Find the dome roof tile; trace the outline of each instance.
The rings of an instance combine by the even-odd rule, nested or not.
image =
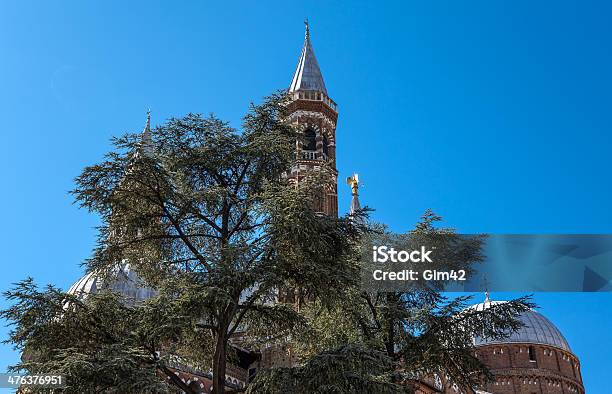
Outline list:
[[[82,300],[89,294],[94,294],[104,289],[108,289],[121,295],[124,300],[129,304],[151,298],[157,294],[155,290],[147,286],[141,278],[131,269],[129,263],[119,267],[106,283],[103,279],[102,276],[94,272],[87,273],[70,287],[68,293],[76,296]]]
[[[487,339],[476,336],[473,340],[474,346],[481,346],[493,344],[526,343],[553,346],[571,353],[571,349],[567,341],[558,328],[549,320],[543,315],[533,310],[529,310],[520,314],[519,319],[524,325],[508,337],[503,339]],[[496,303],[502,303],[506,301],[492,301],[478,304],[471,307],[479,310],[483,310]]]

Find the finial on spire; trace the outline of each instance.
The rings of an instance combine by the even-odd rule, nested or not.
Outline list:
[[[352,196],[350,209],[349,214],[353,216],[356,212],[361,210],[361,207],[358,196],[358,189],[360,184],[359,177],[356,173],[351,176],[347,178],[346,182],[351,188],[352,192]]]
[[[485,301],[484,299],[485,306],[491,302],[490,295],[488,289],[488,285],[486,275],[485,275],[483,280],[484,284],[485,292]]]
[[[141,146],[143,150],[143,154],[148,155],[152,153],[153,149],[153,144],[151,134],[151,112],[150,107],[147,112],[147,117],[145,127],[141,135]]]
[[[309,38],[310,35],[309,30],[309,24],[308,19],[307,17],[304,21],[305,27],[305,32],[306,38]]]
[[[359,177],[357,173],[355,173],[351,176],[349,178],[348,176],[346,181],[349,186],[351,187],[353,197],[358,195],[358,189],[361,182],[359,181]]]
[[[146,134],[150,133],[151,123],[151,110],[150,107],[147,111],[147,114],[145,126],[142,132],[143,137]]]

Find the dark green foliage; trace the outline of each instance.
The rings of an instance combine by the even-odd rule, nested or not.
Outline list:
[[[26,279],[4,295],[14,304],[0,314],[13,325],[8,341],[25,355],[14,371],[68,374],[69,392],[192,392],[170,369],[176,360],[204,371],[212,368],[215,391],[223,392],[227,361],[236,358],[231,344],[236,333],[242,333],[240,345],[253,347],[278,343],[289,345],[302,360],[295,367],[260,371],[247,391],[260,393],[383,393],[408,391],[412,379],[438,373],[465,387],[472,387],[488,376],[486,370],[473,355],[471,340],[474,335],[501,336],[518,327],[514,316],[531,305],[521,299],[481,311],[465,309],[467,299],[447,300],[439,294],[440,288],[425,287],[404,292],[364,292],[360,287],[360,244],[364,233],[384,235],[384,228],[368,229],[364,221],[324,216],[314,211],[314,198],[327,188],[335,173],[326,167],[295,184],[287,177],[295,157],[296,132],[285,122],[284,96],[279,94],[250,109],[239,132],[215,117],[192,114],[171,120],[151,131],[151,139],[129,134],[115,140],[116,149],[100,163],[86,168],[77,179],[73,193],[78,204],[102,217],[98,243],[86,268],[111,281],[119,266],[128,263],[158,295],[143,302],[129,303],[110,292],[91,294],[84,299],[66,294],[52,287],[42,290]],[[434,225],[439,219],[429,211],[406,239],[411,242],[435,241],[448,266],[469,268],[480,260],[480,238],[466,240]],[[291,295],[296,301],[294,306],[276,303],[280,291]]]
[[[87,264],[89,270],[111,280],[118,267],[126,263],[159,292],[157,297],[137,305],[124,305],[110,295],[91,295],[82,302],[54,290],[48,294],[54,301],[39,305],[21,293],[12,294],[27,315],[3,312],[16,328],[9,341],[23,349],[38,349],[31,363],[21,363],[15,369],[56,368],[67,371],[78,388],[111,387],[157,390],[155,376],[174,378],[163,355],[172,353],[185,363],[206,370],[212,366],[216,391],[224,386],[226,362],[233,354],[228,345],[232,336],[246,327],[253,343],[284,339],[306,322],[295,309],[275,302],[279,289],[295,289],[301,298],[334,300],[340,293],[336,290],[354,281],[357,266],[353,259],[359,232],[348,219],[323,216],[313,210],[313,197],[331,180],[328,167],[294,185],[287,176],[295,157],[296,132],[285,122],[284,95],[277,94],[250,108],[240,133],[217,118],[190,114],[183,118],[172,119],[152,131],[150,136],[126,135],[115,140],[116,150],[108,154],[103,162],[86,168],[76,180],[75,199],[81,206],[101,216],[103,220],[96,249]],[[28,318],[31,311],[45,308],[45,320]],[[95,318],[98,324],[86,325],[87,316]],[[109,382],[92,378],[94,374],[108,377]],[[187,392],[191,391],[177,382],[169,382]],[[148,372],[138,374],[139,367]],[[107,342],[95,341],[102,336]]]
[[[288,387],[307,387],[311,390],[313,381],[325,388],[318,391],[348,393],[369,392],[410,391],[415,379],[430,379],[435,375],[443,377],[443,383],[450,387],[453,383],[467,391],[478,386],[491,377],[485,366],[473,355],[473,337],[504,338],[520,327],[517,315],[533,306],[526,297],[503,303],[495,303],[483,310],[468,307],[471,297],[447,298],[441,294],[439,284],[431,283],[404,292],[366,292],[355,286],[344,287],[338,303],[315,302],[308,304],[302,311],[308,322],[303,333],[295,338],[294,347],[305,362],[304,366],[290,370],[271,371],[258,378],[254,387],[265,392],[283,392]],[[481,260],[481,244],[484,237],[459,237],[452,229],[436,227],[441,218],[428,211],[412,232],[403,235],[405,244],[419,244],[435,245],[439,256],[445,256],[445,267],[469,269]],[[373,357],[383,354],[385,362],[380,361],[381,369],[363,369],[355,364],[341,364],[338,360],[345,360],[347,345]],[[342,377],[353,371],[361,377],[360,387]],[[309,373],[314,359],[319,366],[328,362],[328,368],[320,367],[317,377]],[[385,226],[373,226],[373,237],[384,237]]]
[[[401,386],[392,384],[389,376],[392,371],[392,365],[391,361],[384,352],[378,351],[359,345],[345,345],[338,348],[322,352],[309,359],[305,364],[295,368],[278,368],[261,372],[254,383],[249,386],[246,392],[263,394],[282,393],[394,393],[404,392]]]
[[[22,363],[10,369],[15,372],[24,370],[30,373],[51,373],[69,376],[67,393],[97,392],[169,392],[169,387],[159,379],[156,366],[159,361],[147,346],[149,342],[155,343],[156,337],[143,338],[138,329],[141,315],[123,305],[115,294],[105,292],[91,296],[86,303],[67,295],[52,286],[41,290],[29,279],[17,284],[14,289],[5,293],[6,298],[17,302],[0,313],[0,316],[15,323],[8,342],[13,343],[22,353]]]

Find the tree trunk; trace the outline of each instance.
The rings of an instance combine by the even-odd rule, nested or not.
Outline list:
[[[388,356],[395,360],[395,328],[394,326],[395,320],[392,314],[388,310],[385,317],[387,328],[386,338],[385,345]],[[393,295],[387,294],[386,298],[387,304],[387,308],[395,308],[395,303],[396,301]]]
[[[224,393],[225,389],[226,361],[227,333],[227,329],[221,329],[217,338],[213,361],[213,394],[219,394]]]

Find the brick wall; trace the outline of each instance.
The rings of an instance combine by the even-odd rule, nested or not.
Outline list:
[[[296,100],[288,104],[289,114],[289,120],[298,131],[302,133],[310,129],[316,133],[316,151],[305,151],[304,142],[301,138],[296,142],[297,164],[292,170],[291,177],[298,182],[307,172],[316,170],[323,165],[330,165],[332,169],[336,170],[336,129],[337,113],[322,101]],[[337,216],[338,212],[337,187],[337,172],[331,180],[331,185],[315,203],[315,209],[328,215]]]
[[[566,394],[576,393],[583,394],[584,390],[579,370],[579,362],[573,354],[551,346],[528,344],[504,344],[500,345],[488,345],[477,348],[475,353],[479,360],[489,367],[496,380],[486,386],[488,392],[504,394],[508,393],[545,394],[561,393]]]

